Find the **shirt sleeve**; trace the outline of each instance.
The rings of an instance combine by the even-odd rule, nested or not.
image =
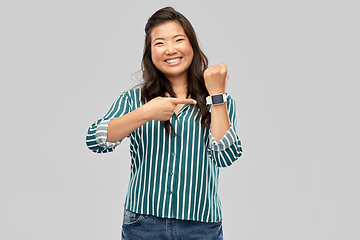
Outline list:
[[[114,118],[119,117],[128,113],[131,111],[131,104],[129,96],[126,92],[119,96],[119,97],[112,105],[110,109],[104,117],[98,120],[91,125],[88,129],[86,140],[87,147],[92,151],[96,153],[103,153],[112,152],[115,148],[117,146],[122,142],[122,140],[113,143],[106,141],[107,137],[108,123],[109,125],[110,120]]]
[[[231,125],[229,129],[219,141],[216,141],[210,131],[209,138],[209,143],[208,150],[210,154],[210,157],[218,167],[226,167],[231,165],[235,161],[242,155],[242,151],[241,142],[237,134],[236,125],[237,127],[236,110],[235,101],[228,94],[227,101],[227,108]]]

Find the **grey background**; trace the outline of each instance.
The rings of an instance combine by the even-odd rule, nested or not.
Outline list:
[[[184,1],[89,1],[81,0],[35,1],[7,1],[0,4],[1,131],[0,200],[0,239],[72,240],[83,239],[119,239],[122,219],[122,211],[129,175],[128,140],[113,153],[95,155],[85,147],[85,135],[89,125],[104,115],[118,95],[137,84],[139,76],[131,75],[139,71],[144,39],[144,26],[148,17],[159,8],[170,5],[184,14],[192,23],[211,64],[225,62],[228,66],[230,78],[227,90],[236,101],[238,112],[238,132],[243,143],[244,155],[231,167],[220,171],[220,195],[223,205],[225,239],[259,240],[264,239],[284,240],[295,239],[359,239],[360,212],[359,179],[359,96],[358,92],[360,43],[358,5],[349,0],[337,1],[304,0],[300,1]]]

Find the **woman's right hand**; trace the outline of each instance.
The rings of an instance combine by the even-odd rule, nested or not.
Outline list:
[[[121,140],[127,136],[132,132],[150,120],[166,121],[170,119],[173,113],[176,104],[196,104],[196,100],[190,99],[183,99],[167,97],[156,97],[140,107],[122,116],[113,119],[109,122],[107,136],[107,142],[116,142]]]
[[[196,100],[192,99],[184,99],[168,97],[156,97],[147,103],[142,106],[144,108],[147,120],[151,120],[166,121],[170,119],[177,104],[197,104]]]

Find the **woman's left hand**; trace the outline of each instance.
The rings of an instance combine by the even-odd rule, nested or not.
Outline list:
[[[223,62],[219,65],[211,66],[207,69],[205,70],[204,75],[205,85],[210,95],[222,93],[225,94],[226,82],[228,77],[227,76],[227,67]]]

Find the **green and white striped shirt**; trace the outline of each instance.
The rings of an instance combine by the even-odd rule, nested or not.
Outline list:
[[[130,140],[131,170],[129,185],[124,207],[133,212],[165,218],[172,218],[208,222],[222,221],[221,204],[217,191],[218,187],[219,167],[225,167],[231,165],[242,153],[241,143],[236,132],[236,109],[234,100],[228,95],[226,103],[231,124],[230,128],[218,143],[211,134],[209,128],[202,129],[200,118],[196,120],[196,115],[200,113],[199,108],[193,105],[185,104],[178,114],[174,113],[170,121],[174,127],[176,134],[172,133],[168,134],[159,121],[151,120],[127,136]],[[114,143],[106,142],[108,124],[111,119],[128,113],[143,105],[140,96],[140,89],[133,89],[124,93],[115,101],[106,115],[89,127],[86,141],[88,148],[97,153],[111,152],[121,141]]]

